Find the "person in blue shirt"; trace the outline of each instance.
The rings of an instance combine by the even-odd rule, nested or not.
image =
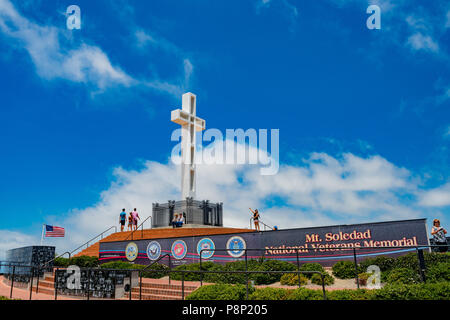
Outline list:
[[[120,214],[120,218],[119,222],[121,227],[121,232],[123,232],[126,221],[126,213],[124,208]]]

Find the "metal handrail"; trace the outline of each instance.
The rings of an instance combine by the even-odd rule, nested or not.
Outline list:
[[[140,270],[140,276],[139,295],[141,301],[142,293],[142,282],[143,272],[145,271],[153,265],[155,264],[167,256],[169,259],[169,270],[171,270],[171,255],[169,254],[165,254],[161,256],[156,260],[151,263],[151,264]],[[169,285],[171,284],[170,273],[169,274]],[[131,291],[130,294],[131,296]]]
[[[141,228],[141,240],[143,237],[143,225],[147,220],[152,218],[152,216],[149,216],[139,225],[138,226],[136,229],[137,230],[132,231],[124,240],[124,241],[128,240],[131,236],[131,240],[133,240],[133,234]]]
[[[266,227],[270,229],[270,230],[274,230],[272,229],[274,228],[266,224],[260,220],[258,218],[258,222],[262,224],[263,226],[264,224],[265,229],[264,227],[264,231],[266,231]],[[252,220],[254,220],[254,219],[252,216],[250,219],[250,229],[252,229]]]
[[[77,248],[71,251],[71,255],[73,255],[73,253],[82,248],[86,245],[86,250],[89,246],[89,243],[93,241],[99,237],[101,237],[101,239],[103,239],[103,235],[110,230],[114,228],[115,229],[115,233],[117,233],[117,228],[116,226],[112,226],[107,229],[93,238],[83,244]]]
[[[69,256],[69,260],[71,257],[71,252],[67,251],[60,255],[40,265],[38,265],[38,270],[45,267],[47,265],[51,262],[55,261],[56,259],[61,257],[65,255],[66,254],[70,255]]]

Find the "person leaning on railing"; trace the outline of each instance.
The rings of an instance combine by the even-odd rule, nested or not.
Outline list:
[[[434,243],[439,246],[439,252],[447,252],[448,248],[448,246],[446,236],[447,232],[444,228],[440,226],[440,222],[438,219],[434,219],[433,222],[433,226],[431,232],[432,235],[434,240]]]

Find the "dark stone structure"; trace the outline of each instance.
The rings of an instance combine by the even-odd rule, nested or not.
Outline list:
[[[223,203],[212,203],[207,200],[202,201],[194,200],[191,198],[186,198],[186,200],[180,201],[170,201],[167,203],[161,204],[157,203],[153,203],[152,210],[152,228],[165,227],[170,226],[175,213],[182,213],[185,219],[185,225],[193,224],[200,225],[223,227]]]
[[[55,246],[29,246],[8,250],[6,253],[6,262],[4,265],[4,274],[11,275],[14,271],[15,281],[22,282],[20,281],[26,282],[31,275],[32,266],[36,267],[40,266],[49,261],[55,258]],[[51,271],[53,267],[53,261],[47,265],[45,269],[40,270],[40,275],[42,275],[44,271]],[[34,276],[37,276],[37,268],[34,271]]]

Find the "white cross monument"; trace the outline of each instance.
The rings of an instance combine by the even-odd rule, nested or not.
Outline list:
[[[182,126],[181,155],[182,162],[181,167],[181,187],[182,201],[189,197],[191,198],[195,198],[196,188],[196,171],[195,162],[196,132],[205,130],[205,120],[202,119],[196,116],[196,95],[189,93],[185,93],[182,97],[182,109],[176,109],[171,112],[171,121],[176,123]]]

